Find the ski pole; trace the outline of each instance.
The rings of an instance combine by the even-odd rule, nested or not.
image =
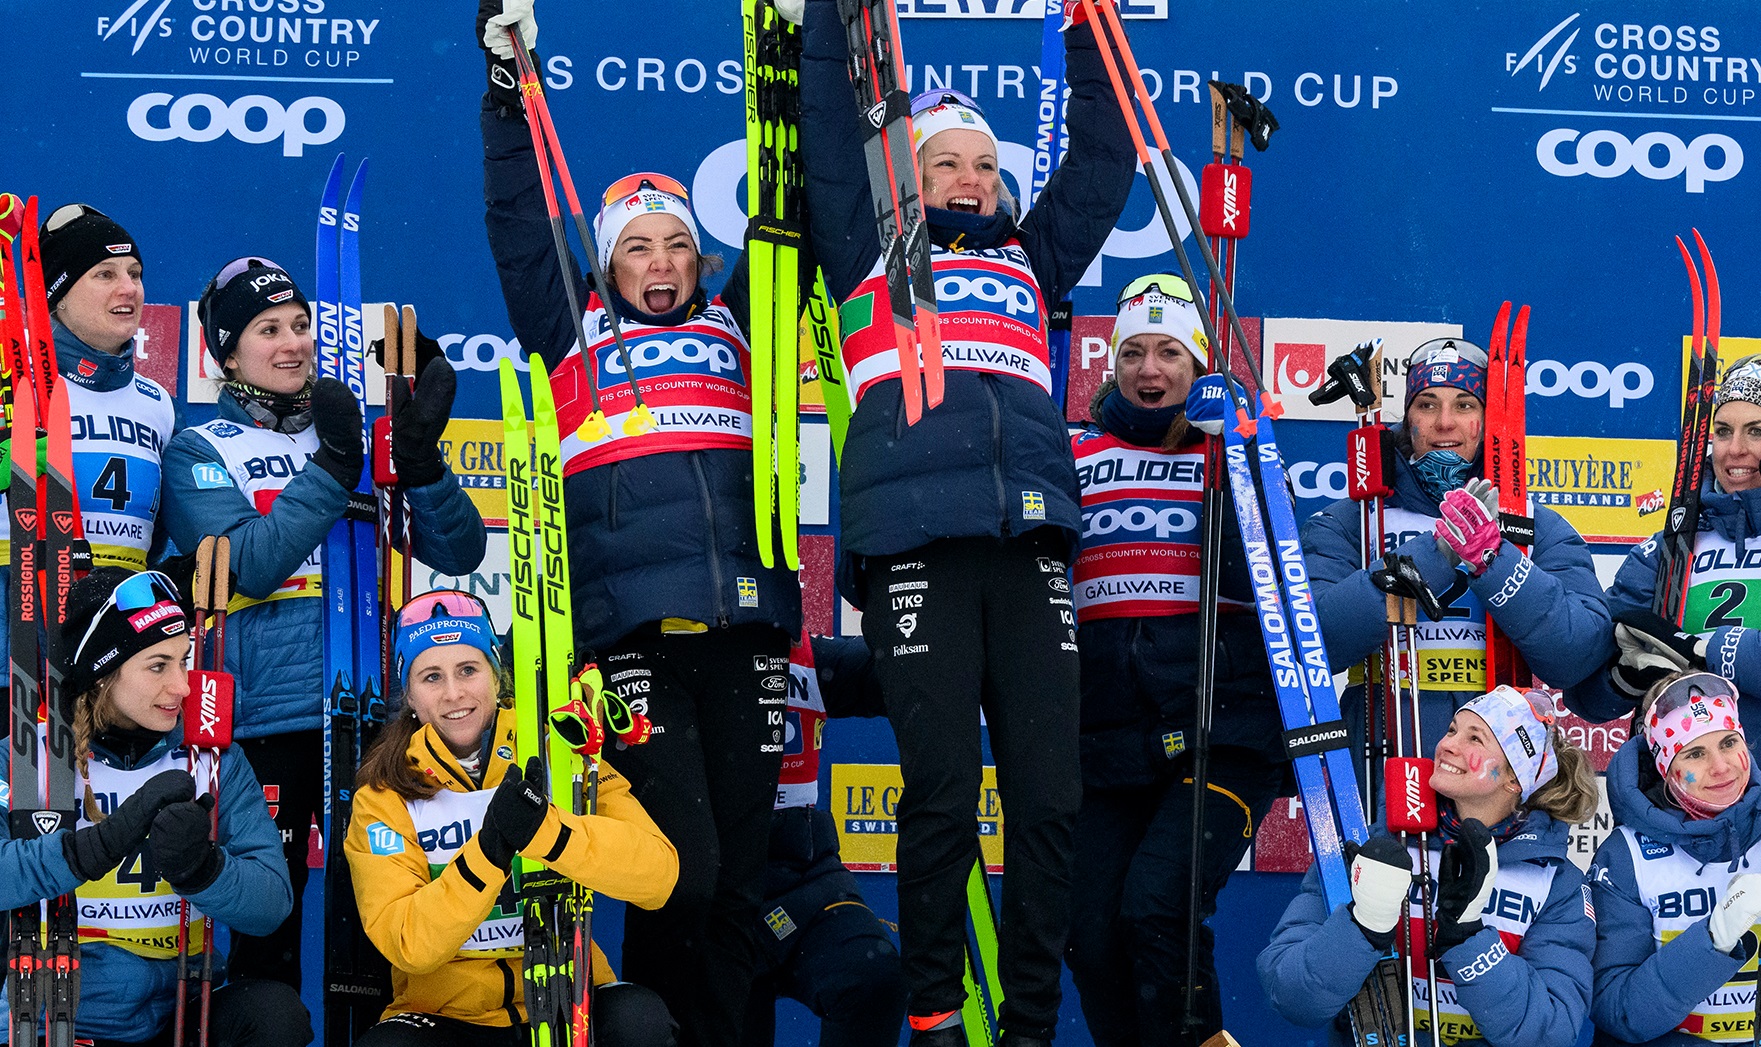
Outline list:
[[[508,27],[520,76],[520,86],[558,254],[558,262],[581,351],[586,355],[592,351],[583,329],[582,314],[567,263],[568,251],[560,213],[548,165],[554,163],[596,287],[600,291],[606,319],[636,405],[623,426],[626,435],[639,435],[653,430],[657,425],[643,399],[617,314],[609,296],[613,286],[606,280],[595,241],[589,229],[550,115],[544,89],[517,26]],[[584,362],[593,409],[576,434],[592,442],[607,436],[610,430],[599,404],[596,353]]]

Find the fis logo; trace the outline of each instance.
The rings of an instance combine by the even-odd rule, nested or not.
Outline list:
[[[133,36],[134,42],[131,55],[138,53],[148,39],[154,36],[169,37],[173,34],[170,20],[162,18],[172,0],[159,0],[153,10],[144,17],[136,17],[151,0],[133,0],[125,10],[114,19],[102,16],[97,19],[97,31],[105,42],[125,30]]]
[[[1563,31],[1579,18],[1581,13],[1573,13],[1546,32],[1519,58],[1512,51],[1506,54],[1505,63],[1511,77],[1531,67],[1540,75],[1537,91],[1544,90],[1556,72],[1562,69],[1567,74],[1575,74],[1577,70],[1576,56],[1567,53],[1581,31],[1581,26],[1576,27],[1548,54],[1547,49]]]

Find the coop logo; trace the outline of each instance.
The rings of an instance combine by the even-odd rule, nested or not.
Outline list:
[[[135,98],[127,112],[127,126],[138,138],[155,142],[181,140],[198,143],[211,142],[226,134],[245,144],[265,144],[281,140],[283,156],[302,157],[306,146],[320,146],[336,140],[346,127],[346,115],[340,104],[329,98],[311,95],[286,104],[265,95],[247,95],[230,102],[214,95],[197,93],[179,97],[155,91]],[[320,118],[318,126],[312,127],[314,114]]]
[[[147,40],[154,36],[169,37],[173,34],[171,20],[161,18],[173,0],[160,0],[151,12],[144,17],[136,17],[151,0],[134,0],[123,12],[114,19],[102,16],[98,18],[97,29],[103,40],[107,41],[125,31],[133,36],[134,43],[130,53],[137,55]]]
[[[1287,475],[1294,493],[1298,498],[1338,500],[1348,497],[1347,466],[1342,462],[1319,463],[1312,461],[1300,461],[1289,464]]]
[[[511,359],[519,370],[528,370],[527,358],[517,338],[506,339],[493,334],[477,334],[449,333],[438,336],[437,343],[456,369],[479,371],[497,371],[501,359]]]
[[[1040,326],[1039,310],[1034,292],[1024,280],[1006,274],[977,270],[966,274],[950,273],[938,274],[936,281],[936,294],[945,311],[952,312],[963,308],[1003,314],[1010,319],[1036,328]]]
[[[1582,14],[1573,13],[1542,35],[1519,59],[1514,51],[1505,55],[1506,68],[1512,77],[1531,69],[1540,76],[1537,91],[1544,90],[1556,72],[1563,70],[1567,74],[1575,74],[1577,70],[1577,58],[1568,52],[1582,30],[1582,26],[1571,26]],[[1554,47],[1554,41],[1570,26],[1572,31]]]
[[[731,376],[732,380],[743,382],[739,358],[734,348],[726,341],[689,336],[651,338],[627,344],[631,366],[645,379],[677,374],[694,374],[714,377]],[[622,357],[615,344],[600,347],[598,355],[601,361],[599,380],[602,388],[626,380]]]
[[[1326,370],[1326,344],[1320,343],[1276,342],[1273,348],[1273,390],[1275,395],[1283,396],[1304,395],[1320,386]]]
[[[1536,155],[1542,169],[1559,177],[1574,177],[1585,174],[1604,179],[1616,178],[1634,171],[1648,179],[1662,182],[1685,176],[1685,192],[1704,193],[1707,183],[1729,181],[1743,169],[1744,150],[1731,136],[1715,133],[1703,134],[1687,142],[1669,132],[1650,132],[1631,139],[1616,131],[1598,130],[1582,133],[1572,128],[1559,128],[1543,134],[1536,145]],[[1717,167],[1709,162],[1716,156]]]
[[[1620,363],[1611,368],[1597,361],[1585,361],[1569,365],[1557,360],[1543,359],[1530,362],[1526,368],[1525,393],[1549,397],[1558,397],[1568,392],[1586,399],[1607,399],[1611,408],[1622,408],[1630,401],[1642,399],[1651,393],[1655,386],[1655,377],[1647,365],[1631,362]]]

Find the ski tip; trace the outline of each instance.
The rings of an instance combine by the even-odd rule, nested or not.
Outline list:
[[[646,404],[638,403],[635,409],[626,417],[623,427],[626,436],[637,436],[654,431],[657,427],[657,423]]]
[[[24,227],[26,206],[24,201],[14,193],[0,193],[0,238],[9,243],[14,242]]]
[[[605,439],[610,435],[610,426],[603,411],[595,410],[588,415],[577,429],[575,434],[579,439],[591,443],[595,443]]]

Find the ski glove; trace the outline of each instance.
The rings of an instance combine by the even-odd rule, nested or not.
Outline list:
[[[320,447],[310,461],[333,477],[345,490],[353,491],[359,482],[365,461],[363,420],[359,404],[346,385],[333,378],[319,378],[314,385],[312,393],[312,413]]]
[[[142,845],[157,814],[167,806],[191,799],[195,793],[194,779],[184,770],[167,770],[151,778],[100,822],[62,835],[63,853],[70,868],[82,881],[89,882],[102,878]]]
[[[178,802],[167,806],[154,818],[146,843],[147,854],[161,876],[181,895],[195,894],[210,887],[221,873],[224,855],[218,845],[209,839],[212,815],[216,802],[212,795],[204,794],[193,801]]]
[[[1484,928],[1480,917],[1490,898],[1498,868],[1496,842],[1485,825],[1475,818],[1463,821],[1460,839],[1452,840],[1444,845],[1440,859],[1435,928],[1431,956],[1440,956],[1449,949],[1464,942]]]
[[[549,808],[544,792],[545,769],[538,756],[528,759],[523,778],[518,767],[510,768],[494,794],[487,809],[483,828],[476,834],[485,857],[500,870],[507,871],[514,856],[529,844],[541,826]]]
[[[1503,540],[1498,521],[1499,499],[1497,489],[1483,477],[1467,481],[1466,486],[1447,492],[1440,505],[1441,518],[1434,527],[1434,534],[1440,551],[1454,566],[1458,566],[1478,578],[1497,554]]]
[[[481,0],[478,15],[478,35],[484,49],[499,58],[512,61],[516,56],[508,31],[510,27],[516,27],[527,50],[535,49],[538,36],[538,29],[533,9],[533,0]]]
[[[449,419],[456,391],[456,374],[446,359],[433,359],[424,367],[412,393],[402,380],[391,383],[392,419],[391,454],[401,488],[411,489],[429,486],[442,478],[445,467],[438,445]]]
[[[1229,399],[1224,376],[1220,374],[1206,374],[1196,379],[1192,384],[1185,405],[1186,416],[1190,425],[1212,436],[1220,435],[1229,413]]]
[[[1725,894],[1717,906],[1707,919],[1708,927],[1714,946],[1721,952],[1733,955],[1753,956],[1755,947],[1752,941],[1742,955],[1734,952],[1744,941],[1754,924],[1761,921],[1761,874],[1745,873],[1734,876],[1729,880]]]
[[[1441,621],[1446,611],[1438,597],[1428,586],[1414,558],[1398,553],[1389,553],[1382,559],[1383,566],[1370,572],[1369,580],[1375,588],[1387,594],[1418,601],[1420,608],[1431,621]]]
[[[1367,939],[1379,950],[1386,950],[1392,943],[1399,920],[1406,907],[1413,879],[1412,859],[1407,849],[1388,833],[1379,833],[1361,846],[1349,840],[1345,845],[1345,855],[1349,865],[1352,896],[1352,918]]]
[[[1678,629],[1666,619],[1648,610],[1628,610],[1615,615],[1614,635],[1620,653],[1617,662],[1610,667],[1610,680],[1615,689],[1636,702],[1655,684],[1672,673],[1706,668],[1705,653],[1707,640]]]

